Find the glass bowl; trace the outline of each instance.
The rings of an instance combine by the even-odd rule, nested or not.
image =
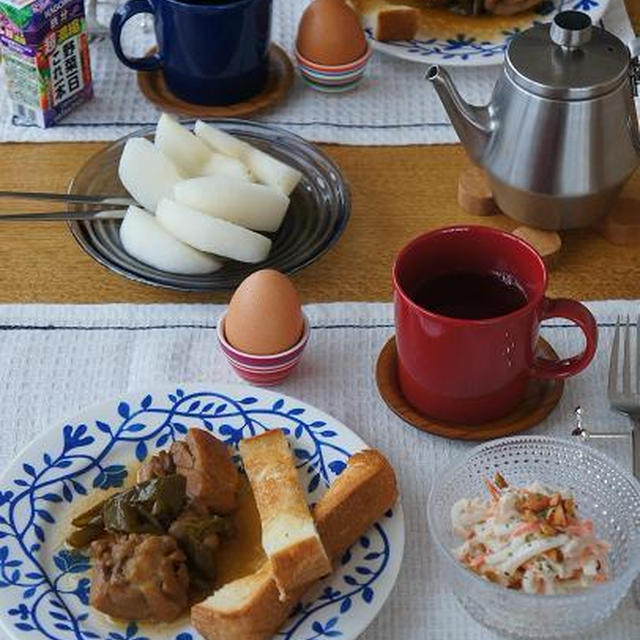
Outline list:
[[[581,633],[602,622],[611,615],[628,591],[640,568],[640,483],[608,457],[589,447],[562,439],[534,436],[517,436],[493,441],[474,448],[467,457],[436,477],[428,501],[428,521],[430,530],[446,568],[444,574],[454,595],[462,606],[472,617],[485,626],[514,638],[552,638]],[[611,543],[610,560],[612,575],[609,581],[571,595],[541,595],[527,594],[492,583],[464,568],[451,551],[463,542],[453,532],[450,511],[453,504],[462,497],[487,497],[483,479],[491,479],[498,470],[510,485],[526,486],[537,480],[545,484],[570,490],[574,495],[580,517],[594,520],[596,536]]]
[[[233,289],[256,269],[271,268],[290,274],[306,267],[327,252],[340,237],[348,222],[351,204],[349,188],[337,165],[316,146],[285,130],[268,124],[237,119],[218,118],[204,120],[246,141],[299,170],[302,174],[302,179],[290,196],[290,205],[281,226],[275,234],[264,234],[272,239],[273,245],[266,260],[258,264],[248,264],[226,259],[223,268],[214,273],[202,275],[184,275],[165,272],[139,262],[125,251],[119,237],[120,220],[70,222],[69,227],[77,242],[90,256],[115,273],[149,285],[185,291],[217,291]],[[69,187],[69,193],[85,195],[127,195],[118,177],[118,165],[124,145],[132,137],[146,137],[153,140],[155,125],[141,128],[115,141],[91,157],[79,171]],[[183,121],[187,126],[192,127],[193,122]]]

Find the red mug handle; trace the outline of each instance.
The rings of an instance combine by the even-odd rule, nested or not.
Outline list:
[[[585,349],[581,354],[558,360],[553,360],[542,357],[537,357],[534,362],[533,369],[533,375],[544,378],[565,378],[575,375],[587,367],[595,355],[598,338],[597,324],[593,316],[585,306],[574,300],[561,298],[557,299],[544,298],[540,320],[556,317],[568,319],[578,325],[584,334],[586,341]]]

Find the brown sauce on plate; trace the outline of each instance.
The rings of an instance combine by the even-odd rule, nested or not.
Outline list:
[[[238,500],[238,507],[232,516],[236,531],[236,535],[223,543],[216,553],[216,565],[217,573],[214,588],[217,589],[229,582],[257,571],[267,559],[261,544],[261,527],[260,518],[252,491],[246,476],[242,474]]]

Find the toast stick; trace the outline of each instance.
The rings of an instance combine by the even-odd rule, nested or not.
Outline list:
[[[330,573],[331,565],[317,531],[306,501],[306,497],[300,484],[296,467],[286,438],[282,430],[276,429],[240,442],[239,447],[245,469],[254,494],[262,526],[262,545],[271,563],[275,580],[283,600],[297,588]]]
[[[395,503],[397,496],[397,485],[394,471],[384,456],[375,450],[366,450],[355,454],[350,458],[344,471],[332,484],[316,506],[314,513],[316,525],[326,549],[334,564],[338,562],[346,550]],[[313,582],[296,589],[285,601],[280,601],[270,564],[266,562],[257,572],[228,584],[191,609],[191,621],[195,628],[208,640],[268,640],[282,625],[306,590]]]

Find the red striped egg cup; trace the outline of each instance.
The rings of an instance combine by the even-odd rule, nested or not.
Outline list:
[[[221,317],[217,324],[217,335],[220,346],[229,363],[237,375],[250,383],[261,386],[269,386],[278,384],[290,375],[301,359],[310,334],[310,327],[308,319],[303,312],[303,332],[299,341],[290,348],[279,353],[267,355],[257,355],[246,353],[235,348],[226,340],[224,328],[225,314]]]

